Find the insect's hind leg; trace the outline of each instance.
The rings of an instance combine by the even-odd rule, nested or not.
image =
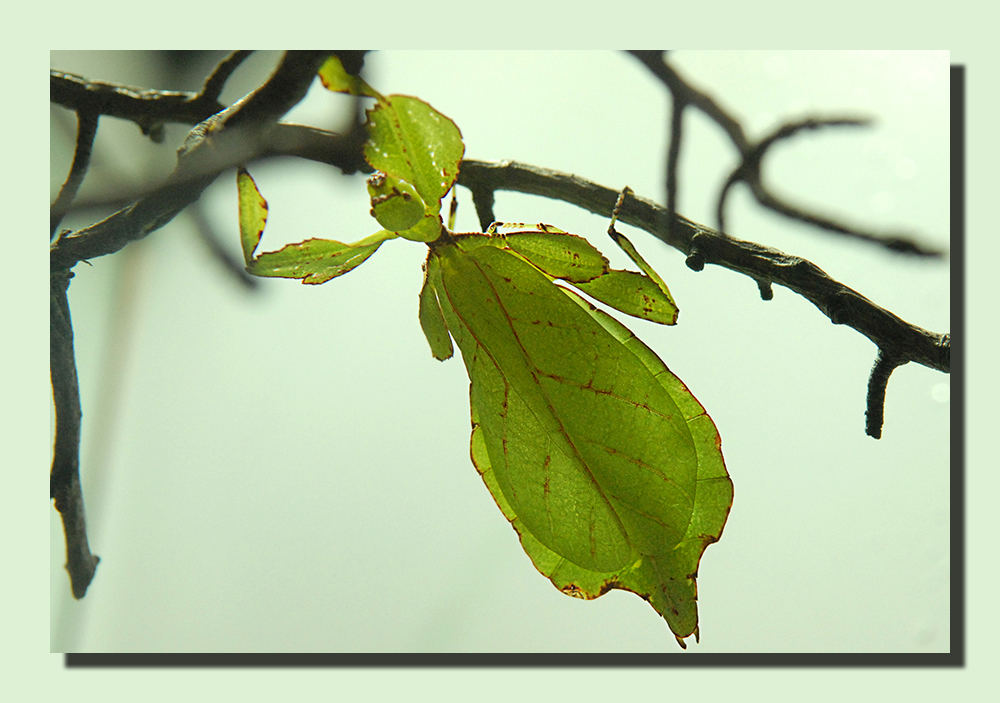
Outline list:
[[[611,219],[607,232],[612,239],[640,269],[646,276],[650,278],[672,302],[672,297],[666,284],[656,271],[651,267],[639,253],[629,239],[615,229],[615,225],[619,218],[627,196],[634,196],[634,192],[629,186],[625,186],[620,193],[612,212]]]

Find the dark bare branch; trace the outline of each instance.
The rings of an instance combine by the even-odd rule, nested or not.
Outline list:
[[[51,102],[76,111],[84,111],[133,121],[148,131],[153,124],[165,122],[195,124],[226,108],[214,99],[206,99],[199,93],[187,91],[173,91],[144,89],[101,81],[92,81],[78,75],[52,70],[50,74],[50,98]]]
[[[225,165],[244,155],[231,147],[243,134],[267,132],[269,127],[304,96],[324,55],[318,52],[288,52],[268,81],[236,105],[197,125],[179,154],[177,169],[166,186],[93,226],[56,240],[50,247],[50,366],[57,425],[50,481],[50,494],[63,520],[67,551],[67,566],[75,598],[83,597],[92,579],[99,559],[90,552],[79,472],[79,450],[81,414],[70,311],[66,294],[73,266],[81,260],[114,251],[162,226],[198,198]],[[102,110],[91,107],[76,108],[82,114],[98,115]],[[250,149],[257,147],[254,139],[248,139]],[[236,128],[230,126],[230,120],[239,124]],[[219,136],[227,137],[220,146]]]
[[[205,80],[197,99],[208,101],[214,101],[218,100],[226,82],[232,74],[253,52],[243,50],[230,52],[213,70]]]
[[[802,130],[834,125],[854,125],[867,124],[866,120],[855,118],[843,118],[827,119],[814,117],[793,121],[783,125],[760,141],[752,142],[748,139],[740,123],[708,95],[687,83],[664,59],[663,52],[647,51],[632,51],[633,55],[663,83],[675,101],[696,107],[720,127],[730,138],[740,155],[741,162],[723,185],[720,195],[718,229],[725,232],[725,225],[722,219],[722,202],[734,184],[739,181],[745,182],[758,202],[763,206],[787,217],[807,223],[820,229],[882,246],[896,253],[928,257],[942,257],[942,251],[921,245],[909,233],[884,233],[813,213],[784,201],[763,185],[760,174],[760,160],[769,147],[775,142],[793,135]],[[767,281],[759,281],[762,297],[768,298]],[[695,258],[692,262],[693,269],[701,263]]]
[[[674,217],[678,210],[677,205],[678,172],[680,149],[682,141],[683,115],[687,103],[680,97],[674,96],[672,102],[669,136],[669,143],[666,164],[666,206],[667,214],[665,222],[668,229],[673,226]]]
[[[717,102],[708,94],[693,87],[689,84],[665,62],[662,51],[631,51],[630,53],[648,68],[668,89],[672,95],[700,110],[723,129],[741,154],[749,150],[750,144],[740,123],[719,106]]]
[[[50,369],[56,420],[55,442],[50,477],[50,498],[54,500],[63,522],[67,555],[66,568],[70,577],[74,597],[83,598],[94,574],[100,558],[91,553],[87,536],[85,513],[79,473],[79,447],[81,427],[81,408],[74,352],[72,323],[66,293],[72,273],[66,271],[50,275]]]
[[[269,79],[259,88],[232,106],[199,123],[192,129],[179,152],[178,165],[166,184],[101,221],[57,240],[50,248],[50,266],[52,270],[69,269],[78,262],[118,251],[130,242],[140,239],[166,224],[179,212],[196,200],[221,172],[245,162],[260,154],[269,151],[274,122],[304,97],[325,54],[321,52],[288,52]]]
[[[91,153],[100,115],[93,112],[78,110],[77,114],[78,126],[74,158],[68,175],[55,201],[50,208],[50,240],[72,203],[80,187],[89,167]]]
[[[852,327],[895,358],[905,359],[944,372],[950,371],[950,342],[947,335],[937,334],[908,323],[830,276],[812,262],[756,243],[735,239],[676,214],[673,229],[663,227],[666,209],[642,197],[628,198],[621,212],[621,221],[645,230],[686,255],[695,249],[703,262],[718,265],[751,277],[784,286],[810,301],[835,323]],[[496,163],[467,160],[463,162],[458,182],[471,189],[510,190],[562,200],[603,216],[610,216],[618,194],[616,190],[599,185],[574,175],[509,161]]]
[[[881,438],[884,414],[885,395],[888,381],[893,370],[908,361],[886,354],[880,349],[869,378],[866,408],[866,434],[876,439]]]

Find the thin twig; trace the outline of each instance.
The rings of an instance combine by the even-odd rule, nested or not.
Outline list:
[[[78,109],[77,114],[78,127],[75,150],[72,164],[66,179],[55,201],[50,208],[50,240],[55,234],[56,230],[72,203],[80,187],[88,169],[99,118],[97,113]]]
[[[305,125],[283,122],[276,125],[267,135],[266,140],[258,145],[259,153],[247,155],[247,162],[282,157],[300,158],[335,166],[346,174],[361,172],[369,173],[373,169],[364,161],[361,149],[364,140],[363,133],[360,137],[352,131],[343,134]],[[69,212],[97,210],[119,209],[160,192],[183,185],[184,179],[175,174],[169,184],[136,184],[131,187],[114,191],[113,197],[100,196],[76,199]],[[220,163],[215,172],[220,173],[230,166]]]
[[[876,439],[881,438],[884,415],[885,394],[889,378],[893,370],[908,361],[887,354],[880,348],[869,378],[866,406],[866,434]]]
[[[92,579],[99,559],[90,552],[79,472],[79,450],[81,414],[70,311],[66,294],[74,264],[88,257],[88,252],[110,253],[162,226],[199,197],[204,188],[214,180],[221,166],[243,155],[231,149],[233,142],[239,143],[241,134],[266,130],[305,95],[324,56],[321,52],[288,52],[267,82],[234,106],[197,125],[180,153],[174,176],[165,187],[128,207],[92,227],[58,239],[50,247],[50,367],[57,424],[49,491],[63,520],[67,551],[67,566],[75,598],[83,597]]]
[[[258,89],[232,106],[199,123],[192,129],[179,153],[178,165],[166,184],[101,221],[59,239],[50,248],[50,269],[70,269],[79,261],[112,253],[160,228],[199,197],[220,173],[272,149],[273,135],[283,131],[273,128],[274,122],[304,97],[324,56],[323,52],[288,52],[270,78]],[[334,143],[331,151],[338,153],[342,150]]]
[[[942,251],[921,245],[907,233],[882,233],[848,224],[815,214],[786,202],[764,186],[760,176],[760,160],[770,145],[802,130],[834,125],[863,125],[869,121],[856,118],[840,118],[834,119],[808,118],[787,123],[758,142],[750,142],[740,123],[709,96],[686,82],[664,59],[661,52],[633,51],[633,55],[663,83],[673,98],[698,108],[721,128],[730,137],[742,160],[721,189],[719,206],[717,210],[720,219],[719,230],[725,231],[722,219],[722,200],[736,182],[741,180],[747,184],[759,204],[787,217],[812,225],[820,229],[883,246],[893,252],[926,257],[942,257]],[[761,285],[762,297],[768,291]]]
[[[206,101],[218,101],[225,84],[234,71],[254,52],[241,50],[229,53],[213,70],[205,80],[196,100],[200,99]]]
[[[495,194],[494,190],[487,188],[476,188],[472,190],[473,203],[477,213],[481,231],[485,232],[489,226],[495,221],[494,207],[495,201]]]
[[[849,226],[830,218],[813,213],[780,199],[763,184],[761,173],[761,165],[763,158],[771,146],[806,129],[813,130],[834,126],[867,126],[871,120],[849,117],[825,118],[810,117],[783,125],[756,144],[733,174],[736,179],[745,182],[761,205],[785,216],[828,231],[880,245],[894,252],[929,257],[942,257],[943,251],[923,246],[905,234],[886,234],[856,226]]]
[[[50,102],[84,113],[109,116],[134,121],[145,135],[150,135],[156,142],[162,141],[162,126],[164,122],[198,123],[225,108],[217,101],[226,81],[252,51],[235,51],[224,58],[206,79],[199,92],[147,89],[88,79],[77,75],[55,70],[50,71]]]
[[[750,144],[740,123],[719,106],[710,95],[694,88],[665,62],[661,51],[631,51],[630,53],[648,68],[668,89],[672,95],[699,109],[723,129],[742,155],[750,148]]]
[[[66,293],[72,273],[68,271],[57,271],[50,274],[50,369],[56,420],[56,428],[53,458],[50,476],[50,496],[61,516],[65,535],[67,560],[66,567],[70,577],[74,597],[82,599],[93,577],[100,558],[91,553],[87,536],[85,513],[79,473],[79,449],[81,418],[81,408],[74,352],[72,323]]]
[[[672,103],[668,150],[666,164],[666,201],[667,217],[665,221],[667,228],[672,228],[677,209],[678,171],[681,142],[682,144],[683,113],[687,103],[680,97],[672,95]]]

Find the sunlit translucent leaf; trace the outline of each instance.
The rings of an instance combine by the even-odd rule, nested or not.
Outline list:
[[[440,242],[431,249],[427,276],[448,327],[461,351],[471,381],[472,455],[489,489],[521,537],[522,544],[538,569],[566,594],[594,598],[615,587],[633,591],[650,601],[680,639],[697,631],[694,580],[703,547],[719,538],[732,498],[714,426],[698,403],[656,357],[621,325],[564,290],[511,250],[495,245],[476,245]]]
[[[277,251],[264,253],[255,258],[247,267],[248,273],[264,277],[301,278],[305,284],[320,284],[350,271],[362,263],[377,250],[383,242],[396,236],[393,232],[383,230],[352,244],[346,244],[338,241],[314,238],[288,245]]]
[[[379,98],[379,93],[357,76],[353,76],[347,73],[338,57],[330,56],[319,69],[318,74],[323,85],[330,91]]]
[[[245,169],[239,168],[237,175],[239,224],[241,242],[246,264],[249,265],[262,236],[267,217],[268,207],[266,200],[262,197],[253,179]]]
[[[369,139],[364,148],[365,158],[373,168],[413,185],[425,203],[429,214],[437,214],[440,210],[440,201],[455,182],[464,150],[460,131],[453,121],[419,99],[401,95],[391,95],[368,111]]]

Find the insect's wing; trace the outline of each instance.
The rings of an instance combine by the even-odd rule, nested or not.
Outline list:
[[[733,487],[721,450],[721,438],[713,421],[701,404],[653,351],[616,319],[591,305],[571,290],[564,289],[565,293],[587,311],[646,366],[660,385],[671,395],[685,419],[694,442],[698,463],[694,504],[691,519],[683,538],[669,554],[647,558],[626,571],[606,577],[584,573],[564,560],[558,560],[558,566],[550,577],[555,585],[563,590],[582,589],[572,595],[595,598],[615,583],[644,597],[667,621],[682,647],[684,637],[698,633],[696,578],[701,557],[708,545],[719,540],[732,505]],[[522,537],[525,549],[536,565],[556,562],[539,543],[529,546]]]
[[[560,288],[519,257],[499,247],[483,246],[466,251],[447,246],[436,249],[437,266],[428,268],[446,322],[460,348],[470,376],[473,429],[471,444],[473,460],[503,513],[511,521],[534,565],[565,593],[592,599],[613,588],[632,590],[651,602],[681,639],[697,630],[694,578],[703,548],[718,538],[731,502],[731,489],[718,446],[718,434],[702,408],[654,354],[621,325]]]
[[[626,566],[643,554],[664,554],[673,549],[686,531],[693,505],[697,460],[690,432],[675,403],[639,359],[533,267],[503,249],[484,246],[467,253],[448,246],[442,249],[438,295],[448,324],[461,350],[472,382],[471,399],[499,487],[519,517],[542,543],[583,567],[604,572]]]

